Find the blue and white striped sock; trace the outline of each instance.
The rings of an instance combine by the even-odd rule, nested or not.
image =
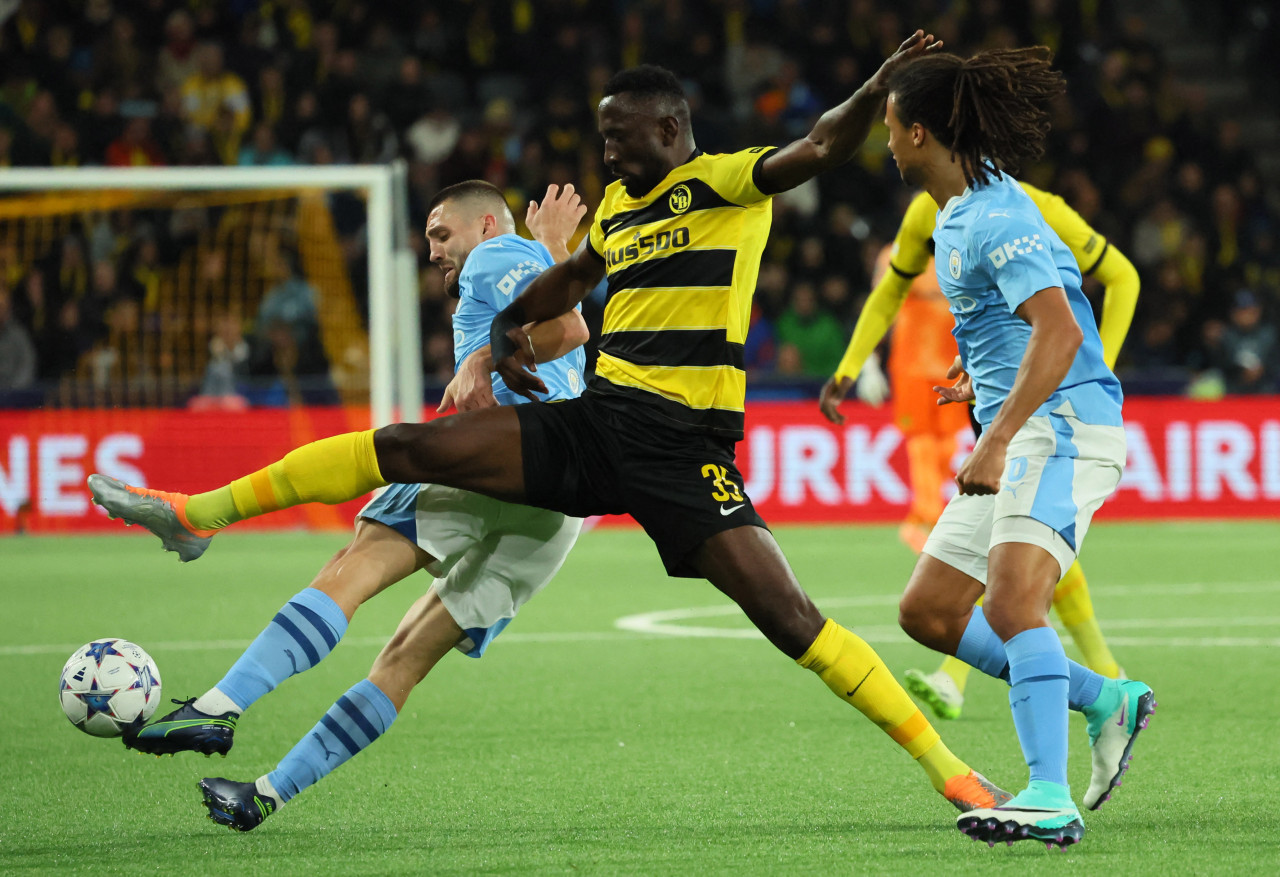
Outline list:
[[[286,603],[217,685],[216,690],[226,696],[243,711],[286,679],[313,667],[329,654],[346,632],[348,621],[341,609],[329,596],[314,588],[306,588]]]
[[[295,746],[266,778],[282,804],[321,779],[370,744],[388,729],[397,716],[395,706],[385,693],[366,678],[348,690],[326,713],[315,727]]]

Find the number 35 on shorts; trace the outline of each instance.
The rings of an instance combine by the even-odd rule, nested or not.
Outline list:
[[[713,480],[711,497],[715,502],[720,503],[728,501],[744,502],[744,497],[736,483],[730,478],[726,467],[715,464],[705,464],[701,469],[702,476]]]

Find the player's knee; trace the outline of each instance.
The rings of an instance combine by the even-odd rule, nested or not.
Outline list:
[[[1016,601],[992,599],[988,597],[983,606],[983,612],[987,622],[995,634],[1003,641],[1007,641],[1023,631],[1038,625],[1043,619],[1043,614],[1038,614],[1033,611],[1029,612],[1016,605]]]
[[[794,619],[774,642],[782,652],[795,659],[801,657],[817,639],[825,624],[825,617],[815,611],[798,613]]]
[[[902,630],[917,642],[931,647],[945,637],[947,627],[945,619],[941,618],[935,608],[908,592],[901,600],[899,606],[899,624]]]
[[[374,446],[380,472],[384,479],[389,482],[414,483],[432,481],[430,477],[423,477],[423,468],[430,460],[431,437],[435,429],[431,423],[412,424],[406,423],[397,423],[378,429],[374,435]]]

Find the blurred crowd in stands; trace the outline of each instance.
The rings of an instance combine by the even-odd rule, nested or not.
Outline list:
[[[276,165],[408,161],[412,228],[425,225],[424,205],[439,187],[477,176],[508,190],[517,215],[551,183],[574,182],[593,208],[606,184],[592,112],[606,80],[617,69],[646,61],[668,66],[686,81],[699,147],[712,152],[785,142],[806,133],[820,111],[845,99],[913,27],[926,26],[962,54],[999,46],[1048,44],[1069,81],[1069,97],[1057,107],[1048,155],[1021,176],[1059,193],[1138,265],[1144,284],[1137,316],[1118,369],[1134,386],[1209,394],[1280,390],[1280,251],[1275,188],[1242,142],[1244,119],[1224,118],[1197,87],[1176,80],[1140,17],[1121,14],[1114,1],[940,0],[481,0],[393,4],[296,0],[0,0],[0,166]],[[750,371],[765,379],[820,379],[833,372],[868,286],[875,255],[892,236],[908,199],[880,130],[851,165],[776,199],[773,232],[760,275],[747,354]],[[172,251],[164,228],[134,241],[70,235],[45,262],[29,264],[0,248],[0,390],[63,374],[112,322],[126,325],[146,309],[149,272]],[[1221,4],[1214,22],[1222,43],[1251,33],[1240,72],[1262,108],[1280,92],[1279,68],[1270,62],[1280,17],[1235,0]],[[214,382],[249,366],[252,344],[289,321],[224,312],[206,328]],[[415,231],[421,263],[425,370],[440,381],[452,370],[448,299]],[[296,284],[278,299],[307,318],[306,294]],[[362,233],[358,219],[339,230],[346,237]],[[327,368],[323,350],[315,352],[314,369]]]

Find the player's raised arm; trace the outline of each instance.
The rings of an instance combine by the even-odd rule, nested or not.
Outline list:
[[[880,115],[888,90],[888,82],[893,73],[907,62],[925,53],[940,49],[944,43],[921,30],[916,30],[849,99],[824,113],[807,136],[777,150],[761,161],[758,179],[762,191],[774,194],[794,188],[819,174],[848,162],[865,141],[875,121]]]
[[[549,185],[541,204],[530,200],[526,213],[525,224],[533,238],[547,247],[555,263],[566,261],[570,254],[568,245],[588,209],[570,182],[561,187],[553,183]]]
[[[1103,357],[1108,367],[1114,369],[1118,355],[1129,330],[1135,311],[1140,289],[1140,279],[1137,269],[1115,245],[1110,245],[1090,273],[1104,286],[1103,304],[1098,328],[1103,347]]]

